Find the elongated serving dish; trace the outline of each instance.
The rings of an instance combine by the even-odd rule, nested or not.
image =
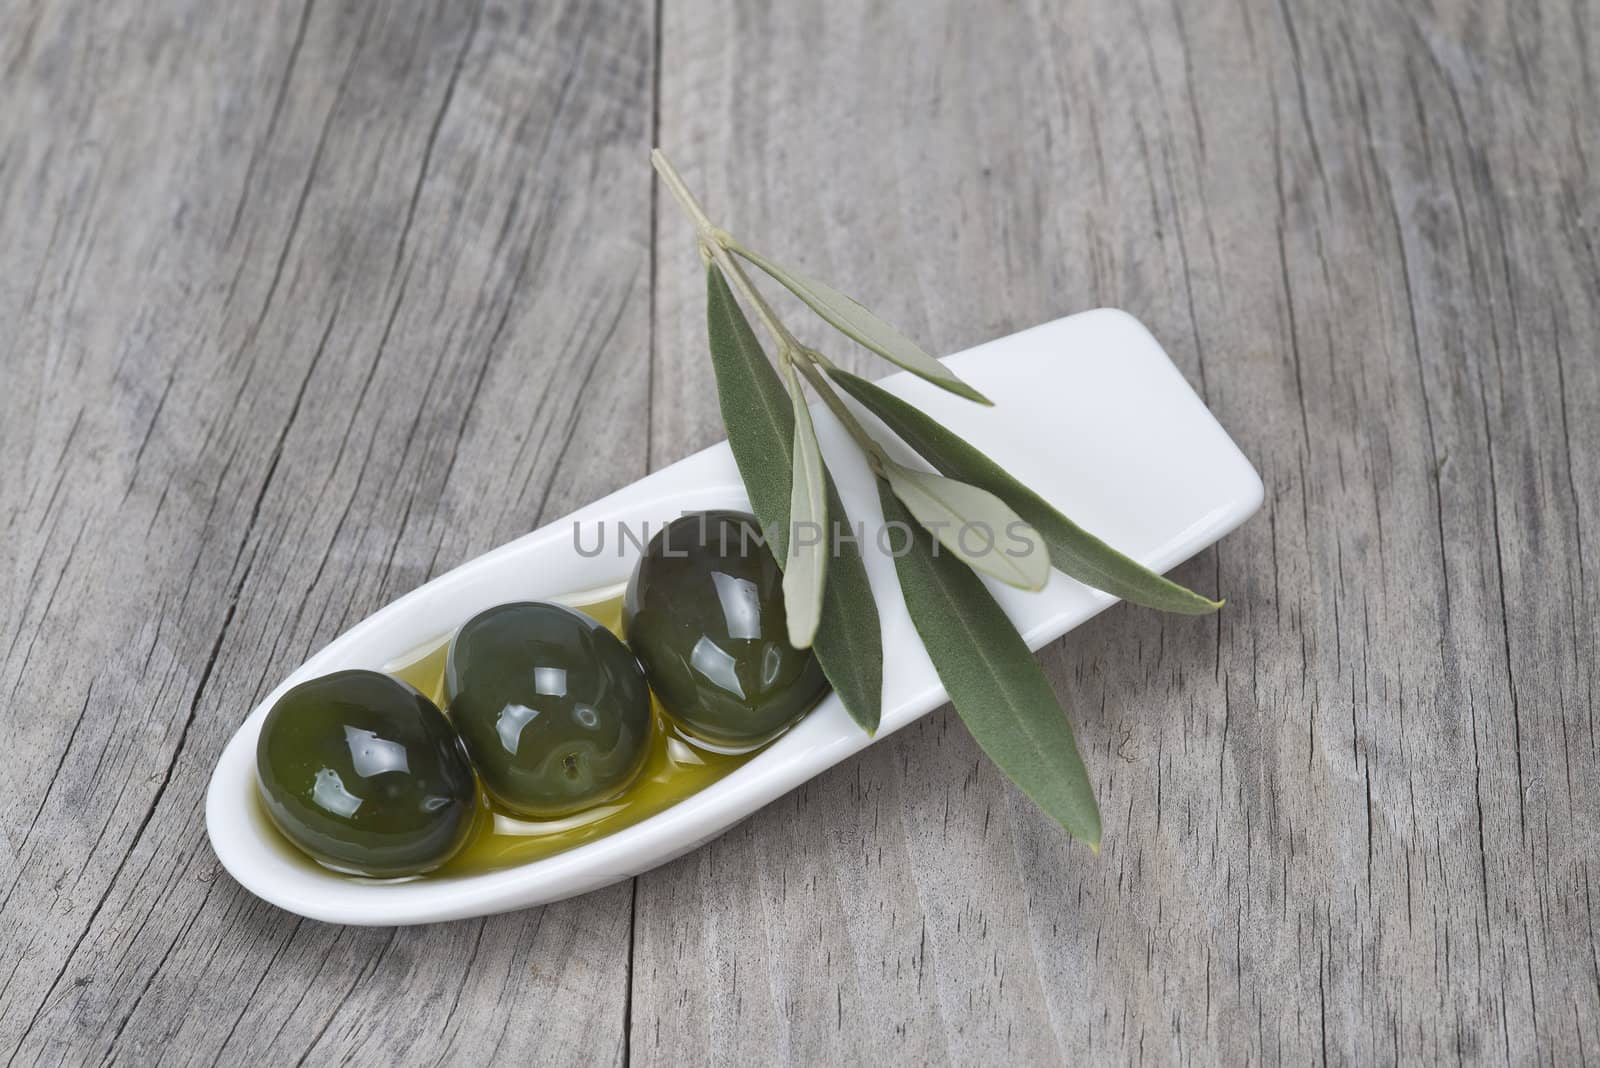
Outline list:
[[[231,875],[254,894],[287,910],[322,921],[363,925],[415,924],[498,913],[576,895],[649,870],[702,844],[794,787],[942,704],[946,696],[906,613],[891,559],[875,541],[881,514],[870,474],[833,417],[820,405],[812,410],[817,432],[852,522],[866,524],[862,552],[880,609],[885,653],[882,726],[875,738],[862,733],[832,694],[810,716],[727,777],[644,821],[554,856],[502,871],[391,882],[354,879],[321,869],[287,847],[255,801],[255,749],[262,721],[276,698],[302,680],[347,668],[382,669],[490,606],[516,600],[557,599],[626,581],[640,549],[618,531],[652,529],[686,511],[749,506],[727,444],[711,447],[433,580],[366,619],[303,664],[257,706],[228,743],[213,774],[207,798],[207,827],[214,850]],[[881,382],[972,442],[1070,517],[1147,566],[1164,572],[1230,532],[1259,507],[1264,492],[1259,477],[1143,326],[1124,312],[1098,309],[1046,324],[949,357],[951,367],[996,403],[980,408],[902,372]],[[991,586],[1031,648],[1045,645],[1113,603],[1113,598],[1056,573],[1040,594]]]

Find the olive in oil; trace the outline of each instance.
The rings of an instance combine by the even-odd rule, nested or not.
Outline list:
[[[448,862],[431,874],[430,878],[469,875],[514,866],[548,857],[639,823],[721,779],[754,756],[755,750],[734,754],[712,752],[689,743],[668,720],[652,694],[653,729],[643,768],[627,791],[617,799],[561,818],[536,820],[521,817],[484,796],[468,841]],[[433,645],[385,668],[443,707],[445,699],[445,669],[450,641],[446,634]],[[573,606],[620,636],[622,629],[622,595],[618,594]]]

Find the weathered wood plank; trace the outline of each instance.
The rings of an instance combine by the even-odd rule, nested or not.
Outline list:
[[[302,922],[254,900],[219,872],[204,839],[201,797],[215,757],[241,716],[277,678],[344,627],[429,576],[641,474],[644,437],[614,429],[645,424],[649,370],[649,139],[654,15],[640,4],[311,5],[86,4],[49,1],[5,13],[0,122],[0,318],[9,324],[0,437],[6,550],[0,672],[9,745],[0,900],[0,1047],[27,1061],[317,1059],[548,1057],[621,1060],[629,955],[630,887],[515,916],[420,930],[343,930]],[[570,447],[603,435],[606,449]]]
[[[1600,424],[1597,41],[1591,5],[1264,3],[741,5],[705,0],[645,4],[212,6],[44,1],[0,7],[0,450],[0,728],[0,1047],[18,1061],[316,1059],[763,1061],[1575,1061],[1600,1048],[1600,978],[1590,866],[1600,854],[1594,664],[1600,651]],[[260,905],[219,872],[203,840],[200,801],[212,761],[245,708],[307,652],[397,593],[510,536],[720,437],[704,355],[699,274],[686,229],[643,169],[655,136],[730,226],[857,292],[932,347],[948,350],[1099,303],[1125,306],[1150,324],[1267,478],[1267,513],[1181,574],[1232,601],[1216,622],[1115,610],[1044,654],[1099,777],[1108,841],[1098,860],[1075,848],[1002,782],[949,715],[931,717],[639,884],[508,917],[401,932],[328,929]]]
[[[1118,304],[1149,323],[1265,475],[1267,513],[1181,574],[1232,599],[1216,623],[1116,610],[1045,654],[1099,775],[1108,841],[1098,860],[1074,848],[1001,782],[953,720],[937,716],[798,792],[712,847],[639,881],[632,1039],[635,1058],[668,1065],[708,1050],[731,1059],[955,1060],[1122,1059],[1261,1061],[1575,1060],[1600,1046],[1592,877],[1600,774],[1594,732],[1597,577],[1592,503],[1600,499],[1597,196],[1594,13],[1589,5],[1168,4],[1113,5],[667,5],[663,18],[660,138],[722,222],[846,287],[939,349],[952,349],[1080,308]],[[665,211],[659,217],[655,455],[667,457],[718,437],[700,345],[701,295],[684,224]]]

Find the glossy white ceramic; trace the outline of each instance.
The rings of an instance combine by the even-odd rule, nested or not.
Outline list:
[[[882,726],[875,739],[863,734],[832,695],[803,722],[726,778],[651,819],[553,857],[495,873],[384,884],[329,873],[288,852],[253,801],[255,745],[263,716],[282,692],[307,678],[350,667],[380,668],[492,605],[520,599],[547,599],[626,580],[638,549],[615,538],[617,524],[656,527],[684,511],[749,505],[726,443],[683,459],[573,514],[462,565],[385,607],[338,638],[291,674],[249,714],[220,757],[207,796],[207,828],[217,856],[237,882],[267,901],[315,920],[362,925],[418,924],[513,910],[575,895],[648,870],[699,846],[774,799],[945,702],[944,692],[906,613],[889,558],[871,543],[881,517],[870,475],[834,419],[821,407],[814,410],[818,433],[850,516],[870,532],[863,549],[882,619],[885,665]],[[951,356],[948,364],[996,403],[980,408],[901,373],[881,383],[936,416],[1090,530],[1157,571],[1165,571],[1221,538],[1257,509],[1264,493],[1259,477],[1141,323],[1117,310],[1095,310],[1043,325]],[[999,587],[996,594],[1032,648],[1045,645],[1114,602],[1056,572],[1044,592],[1031,594]],[[590,557],[576,551],[575,524],[589,553],[604,528],[604,550]]]

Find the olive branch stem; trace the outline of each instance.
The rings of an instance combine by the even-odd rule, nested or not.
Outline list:
[[[832,387],[822,373],[824,357],[812,349],[802,349],[796,364],[802,374],[825,405],[844,427],[866,456],[869,466],[875,475],[882,477],[894,462],[880,445],[865,429]]]
[[[713,223],[675,168],[660,149],[653,149],[650,161],[668,189],[695,225],[702,254],[710,257],[730,280],[739,293],[753,308],[777,346],[780,361],[786,362],[802,351],[802,347],[754,285],[730,251],[733,242],[729,233]]]
[[[863,452],[873,473],[881,477],[894,462],[878,442],[868,433],[821,372],[835,368],[832,362],[815,350],[802,345],[755,286],[731,250],[737,243],[730,233],[712,221],[670,161],[658,148],[651,153],[651,162],[667,188],[694,224],[702,253],[715,262],[739,293],[754,310],[776,345],[780,367],[793,364]]]
[[[746,274],[747,263],[786,289],[842,335],[947,393],[987,407],[992,401],[871,311],[833,287],[755,252],[713,223],[671,163],[656,149],[651,163],[693,224],[707,275],[707,336],[728,441],[758,520],[764,524],[849,522],[827,472],[807,402],[807,384],[862,452],[875,478],[884,523],[923,528],[893,560],[906,611],[960,717],[996,764],[1067,831],[1098,849],[1101,824],[1087,770],[1052,688],[1011,620],[980,579],[980,574],[1023,590],[1043,590],[1053,568],[1120,597],[1167,611],[1202,615],[1221,606],[1155,574],[1084,530],[927,412],[898,395],[844,370],[797,340]],[[883,655],[875,596],[858,552],[827,553],[795,537],[782,563],[790,645],[812,647],[847,711],[869,732],[880,720]],[[849,397],[935,470],[898,464],[840,395]],[[975,552],[955,533],[972,526],[1005,532],[1021,552]],[[776,346],[777,371],[749,321],[745,309],[753,311]]]

